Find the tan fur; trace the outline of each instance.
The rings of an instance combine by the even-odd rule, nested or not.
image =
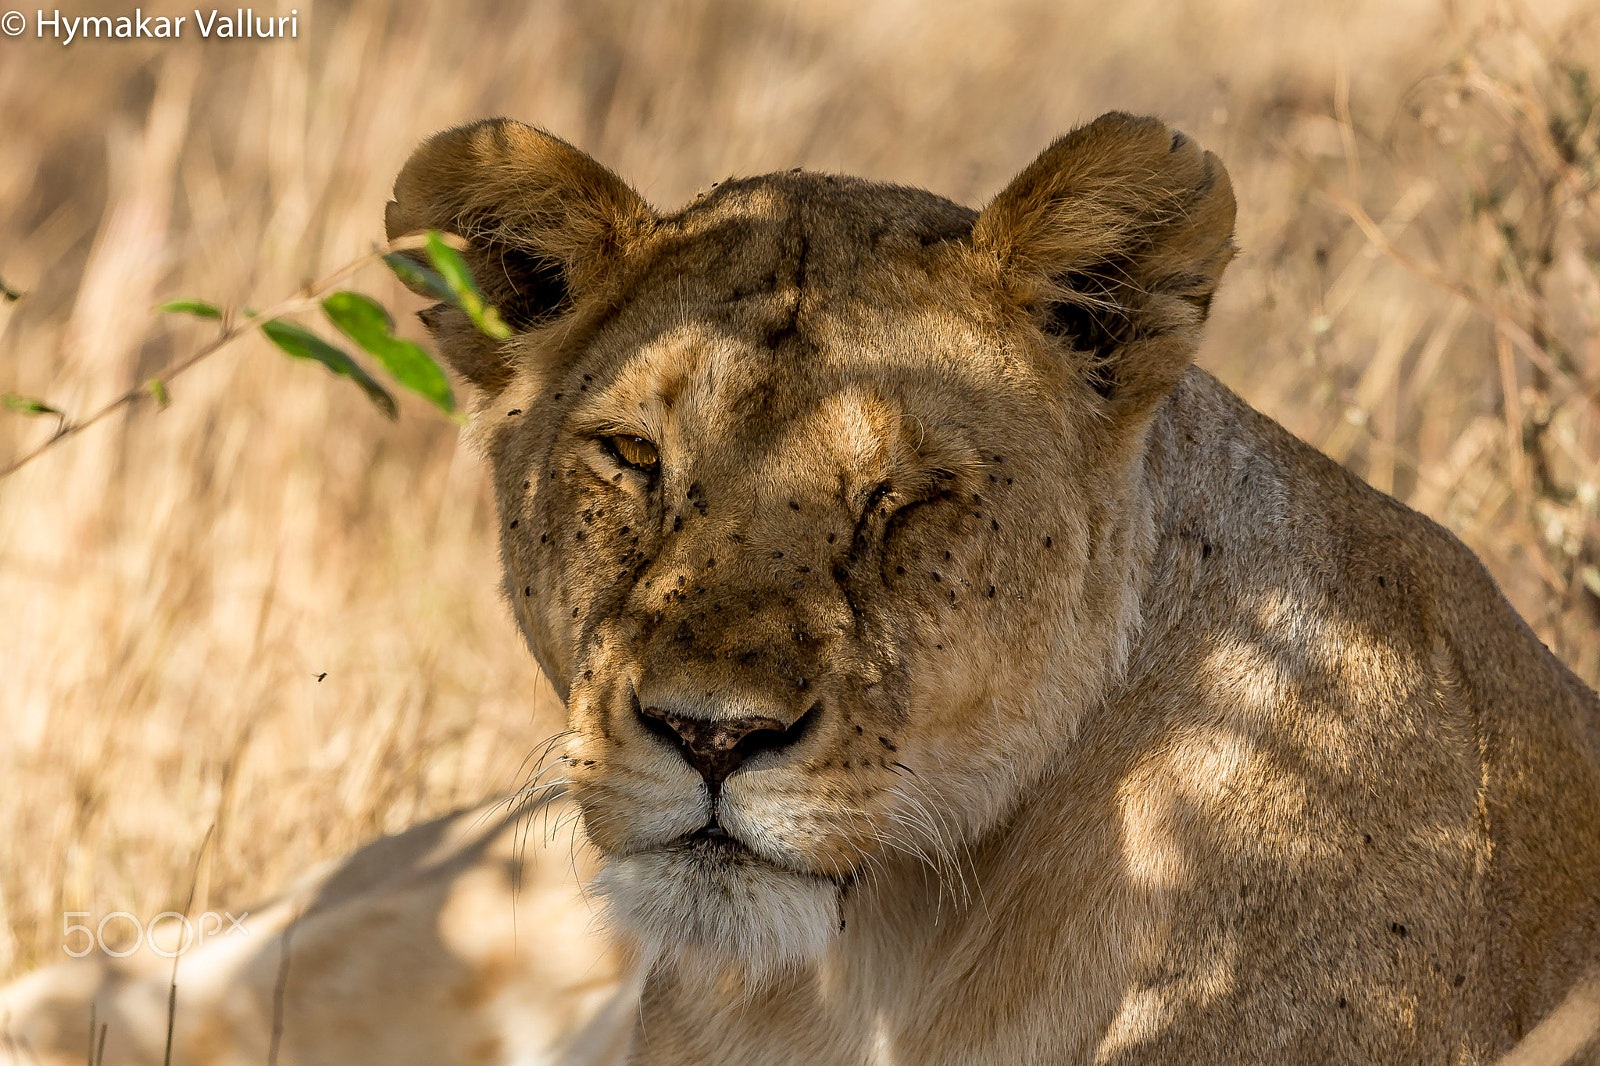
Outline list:
[[[428,312],[443,352],[481,388],[472,431],[494,470],[507,597],[532,650],[570,709],[564,771],[603,867],[595,878],[624,951],[648,972],[627,1032],[633,1063],[852,1064],[1489,1063],[1506,1054],[1592,1064],[1600,938],[1600,703],[1518,619],[1474,557],[1449,533],[1353,478],[1189,365],[1231,246],[1234,198],[1221,162],[1157,121],[1110,114],[1058,141],[980,213],[915,190],[802,172],[726,182],[676,214],[654,213],[616,177],[556,138],[502,119],[443,134],[420,149],[398,179],[390,235],[436,226],[462,232],[487,290],[520,326],[513,341],[489,343],[448,307]],[[719,723],[757,717],[791,729],[711,792],[644,710]],[[654,474],[622,466],[604,439],[645,437],[662,457]],[[739,847],[690,838],[713,814]],[[456,1008],[414,1013],[416,1026],[445,1025]]]
[[[1058,141],[978,216],[923,192],[800,173],[729,182],[675,215],[652,215],[614,178],[523,126],[487,123],[427,145],[400,178],[391,232],[456,223],[453,206],[470,199],[484,228],[571,256],[569,305],[501,350],[510,378],[487,396],[475,430],[492,462],[503,519],[507,591],[533,650],[570,705],[569,773],[619,926],[656,960],[644,995],[639,1062],[1115,1062],[1488,1061],[1532,1028],[1595,963],[1600,949],[1600,712],[1592,695],[1539,645],[1463,546],[1433,523],[1369,489],[1188,366],[1231,244],[1233,197],[1221,163],[1157,121],[1112,114]],[[747,849],[732,856],[683,842],[710,814],[707,787],[671,747],[642,727],[634,700],[712,719],[816,717],[795,745],[756,756],[724,783],[716,816]],[[659,475],[622,469],[595,440],[640,435],[660,447]],[[526,203],[582,204],[582,218],[527,210]]]

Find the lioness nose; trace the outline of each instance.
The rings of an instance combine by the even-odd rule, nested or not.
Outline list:
[[[648,730],[676,747],[688,763],[701,774],[713,791],[748,758],[756,753],[788,747],[801,739],[819,710],[814,707],[792,723],[769,717],[755,716],[733,719],[702,718],[652,706],[640,706],[637,711],[640,722]]]

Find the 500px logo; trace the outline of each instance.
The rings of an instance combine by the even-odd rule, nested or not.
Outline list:
[[[73,922],[78,918],[89,918],[92,912],[79,911],[63,913],[63,952],[74,957],[82,957],[97,949],[105,954],[120,958],[133,954],[147,943],[152,952],[164,958],[175,958],[214,936],[251,935],[245,924],[249,911],[236,917],[228,912],[205,911],[194,921],[176,911],[163,911],[144,923],[128,911],[117,911],[104,915],[94,926]],[[131,930],[134,939],[115,950],[105,942],[108,926],[114,935],[122,932],[125,926]],[[158,938],[158,928],[164,921],[172,924],[171,932],[160,930],[165,936]],[[175,945],[162,942],[167,937],[176,934],[178,939]]]

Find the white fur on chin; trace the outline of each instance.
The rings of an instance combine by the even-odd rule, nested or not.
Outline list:
[[[646,959],[677,968],[685,976],[712,979],[734,968],[750,989],[759,988],[778,975],[816,960],[824,953],[839,927],[839,894],[835,883],[825,878],[783,870],[746,853],[692,845],[634,854],[609,861],[593,885],[606,899],[613,919],[638,941]]]

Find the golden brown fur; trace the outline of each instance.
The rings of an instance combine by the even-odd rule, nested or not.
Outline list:
[[[978,215],[923,192],[799,172],[726,183],[675,215],[656,215],[619,181],[566,144],[516,123],[490,122],[439,135],[400,176],[389,231],[457,230],[524,332],[496,349],[445,307],[430,315],[447,355],[485,390],[474,430],[494,466],[508,594],[532,649],[570,707],[569,771],[618,926],[652,957],[636,1054],[642,1062],[1097,1062],[1489,1061],[1525,1035],[1600,960],[1600,708],[1515,616],[1469,551],[1428,520],[1368,488],[1188,365],[1231,244],[1234,199],[1221,163],[1157,121],[1111,114],[1057,142]],[[767,722],[761,747],[714,792],[688,764],[686,722],[731,729]],[[621,435],[655,445],[659,468],[630,469],[604,441]],[[713,816],[740,847],[694,835]]]

